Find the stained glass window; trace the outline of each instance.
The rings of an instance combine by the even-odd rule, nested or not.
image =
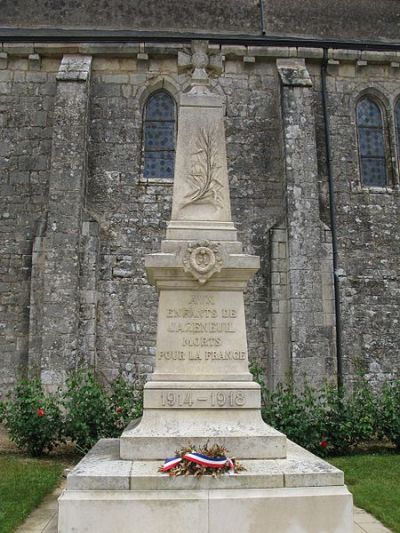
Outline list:
[[[176,135],[176,107],[173,99],[167,91],[161,90],[152,94],[148,99],[145,107],[144,118],[144,178],[173,178],[174,172]]]
[[[382,115],[380,108],[372,99],[365,97],[357,104],[357,121],[359,145],[361,180],[363,185],[367,186],[384,187],[387,183],[387,174],[385,148],[385,140]]]

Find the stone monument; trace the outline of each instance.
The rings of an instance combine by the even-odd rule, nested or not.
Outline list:
[[[285,436],[264,423],[260,413],[260,389],[249,372],[243,294],[249,279],[259,268],[259,258],[243,253],[231,216],[223,117],[223,98],[210,92],[207,70],[210,61],[204,43],[194,43],[190,65],[193,69],[191,90],[180,97],[179,119],[172,214],[160,252],[146,256],[146,267],[149,279],[159,291],[157,343],[155,371],[144,389],[144,411],[142,419],[134,422],[124,431],[120,439],[102,439],[68,476],[67,488],[60,498],[59,529],[61,533],[79,532],[204,533],[283,533],[287,532],[344,533],[352,531],[352,498],[343,484],[343,473],[288,441]],[[224,445],[247,468],[244,472],[227,476],[171,478],[157,471],[164,459],[186,445],[202,446],[207,443]]]

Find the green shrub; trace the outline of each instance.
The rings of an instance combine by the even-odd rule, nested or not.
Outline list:
[[[296,393],[291,385],[285,386],[279,385],[276,391],[272,392],[268,391],[264,393],[266,397],[266,403],[262,410],[262,416],[266,422],[285,434],[291,440],[311,451],[322,456],[326,454],[326,438],[322,424],[322,406],[318,395],[311,387],[306,386],[303,394]]]
[[[76,443],[77,448],[83,453],[87,452],[100,438],[118,437],[129,422],[142,414],[142,398],[141,389],[134,383],[130,383],[121,376],[117,378],[111,383],[109,391],[101,384],[92,372],[79,371],[69,377],[63,403],[66,412],[65,425],[65,435]]]
[[[111,384],[111,392],[109,398],[111,417],[111,425],[109,429],[109,436],[117,437],[128,424],[131,421],[142,416],[143,408],[143,396],[141,383],[130,382],[119,375]]]
[[[39,381],[35,380],[30,381],[24,380],[18,383],[12,396],[10,394],[8,400],[3,403],[1,410],[1,419],[8,431],[11,439],[18,447],[26,451],[32,456],[38,456],[53,449],[62,439],[62,428],[63,422],[58,395],[45,394]]]
[[[112,417],[106,391],[92,372],[76,372],[69,377],[67,381],[67,389],[64,394],[63,404],[66,412],[65,421],[65,436],[76,443],[78,450],[85,454],[101,437],[107,437]]]
[[[386,383],[383,387],[381,397],[380,395],[379,407],[378,426],[380,435],[385,437],[395,444],[398,451],[400,451],[400,380],[390,383]]]
[[[328,451],[335,454],[343,454],[353,449],[362,442],[368,441],[374,438],[376,433],[376,407],[375,398],[367,382],[362,380],[354,385],[353,392],[346,394],[344,390],[339,390],[333,386],[326,386],[321,396],[321,400],[323,407],[321,424],[328,446]]]
[[[67,381],[65,391],[54,395],[44,394],[40,382],[36,380],[19,382],[13,393],[6,402],[0,402],[0,420],[7,428],[11,438],[19,447],[35,457],[50,451],[59,443],[69,439],[75,443],[79,451],[85,454],[101,437],[117,437],[130,421],[142,415],[143,405],[142,384],[138,382],[130,382],[120,376],[111,383],[109,388],[104,387],[92,372],[84,370],[71,374]]]
[[[376,406],[377,400],[367,381],[360,377],[350,394],[333,386],[327,385],[319,392],[305,384],[303,392],[296,391],[291,383],[285,386],[279,385],[275,391],[271,391],[266,387],[261,366],[256,363],[251,366],[251,370],[256,381],[261,385],[263,402],[262,413],[265,422],[286,434],[288,438],[312,452],[321,456],[344,453],[357,447],[360,443],[371,440],[376,436],[378,415]],[[387,401],[393,405],[393,410],[388,409],[388,422],[387,427],[393,427],[398,413],[394,407],[396,402],[388,397]]]

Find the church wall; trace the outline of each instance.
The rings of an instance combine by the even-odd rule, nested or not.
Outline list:
[[[332,146],[332,164],[337,214],[338,249],[343,335],[344,371],[346,382],[353,381],[361,369],[374,383],[399,376],[399,332],[400,310],[399,301],[400,279],[399,264],[400,242],[399,232],[400,220],[400,193],[398,189],[398,152],[394,122],[394,104],[399,95],[399,69],[391,63],[379,64],[371,62],[340,61],[340,63],[331,65],[328,70],[327,84]],[[385,127],[387,156],[392,165],[388,165],[390,186],[386,188],[368,188],[360,186],[355,108],[358,97],[365,93],[378,97],[386,111]],[[324,161],[321,160],[321,182],[324,181]]]
[[[343,39],[356,42],[361,39],[381,41],[393,39],[397,41],[400,11],[398,3],[391,0],[382,0],[378,3],[372,0],[337,0],[331,3],[324,0],[303,0],[297,4],[290,0],[264,0],[266,28],[267,34],[304,36],[324,38]]]
[[[122,29],[126,30],[197,31],[225,31],[239,33],[258,33],[260,26],[259,19],[260,15],[259,0],[220,0],[216,2],[212,0],[192,0],[188,2],[180,0],[149,0],[145,2],[138,0],[123,0],[118,3],[112,0],[104,0],[96,2],[89,0],[81,0],[79,4],[60,0],[37,0],[31,3],[24,0],[3,0],[2,9],[1,26],[7,26],[53,28],[93,28],[97,30],[111,30]]]
[[[34,1],[18,0],[2,0],[2,8],[1,25],[6,32],[8,28],[17,28],[24,33],[24,29],[40,29],[38,33],[49,31],[55,35],[59,29],[69,29],[105,31],[131,31],[216,33],[222,35],[244,35],[261,37],[262,20],[259,0],[183,0],[148,0],[144,2],[139,0],[103,0],[95,2],[91,0],[81,0],[77,2],[57,0],[38,0]],[[400,7],[396,0],[382,0],[378,3],[371,0],[337,0],[331,3],[324,0],[304,0],[297,2],[290,0],[263,0],[265,32],[268,37],[277,36],[340,39],[356,42],[361,39],[380,41],[390,40],[398,42]]]
[[[1,356],[0,379],[0,391],[4,391],[14,382],[16,374],[23,372],[27,365],[31,259],[33,239],[37,233],[46,210],[49,165],[51,146],[53,102],[55,91],[55,75],[58,69],[59,60],[43,59],[41,66],[34,56],[29,61],[26,54],[24,57],[13,57],[3,63],[0,72],[0,191],[1,214],[0,227],[0,268],[1,278],[0,331],[0,352]]]
[[[94,55],[89,103],[87,221],[99,227],[92,259],[98,257],[95,305],[87,324],[91,337],[90,343],[81,342],[82,350],[90,344],[90,360],[107,379],[120,372],[145,375],[152,371],[155,355],[157,294],[147,281],[144,269],[144,254],[158,250],[171,213],[172,182],[144,180],[142,176],[142,111],[147,95],[164,80],[166,87],[175,97],[189,85],[189,74],[177,65],[175,48],[141,58]],[[360,188],[354,111],[357,95],[372,87],[386,107],[390,156],[393,160],[392,179],[398,184],[398,174],[393,111],[400,73],[394,61],[373,58],[369,56],[334,59],[329,66],[327,83],[333,160],[332,165],[336,194],[345,382],[354,380],[359,363],[375,383],[399,374],[399,339],[399,191],[395,188],[379,191]],[[284,232],[286,208],[280,90],[275,61],[276,50],[266,49],[263,56],[255,49],[225,47],[222,75],[212,78],[213,89],[226,97],[226,138],[233,218],[245,251],[261,256],[261,269],[249,286],[246,295],[249,354],[251,359],[261,361],[273,383],[285,372],[290,360],[280,367],[274,360],[279,352],[279,338],[273,338],[274,315],[284,315],[288,311],[279,306],[278,295],[284,292],[285,255],[276,257],[271,240],[275,227]],[[39,57],[21,53],[17,56],[10,54],[0,73],[0,122],[3,136],[0,140],[1,209],[1,303],[0,310],[1,390],[5,390],[28,366],[29,314],[33,239],[41,235],[46,215],[56,73],[60,63],[60,54]],[[320,88],[320,56],[318,51],[304,51],[314,56],[306,63],[313,80],[313,88],[319,175],[321,227],[327,262],[323,269],[327,327],[334,328],[329,281],[329,211],[327,203],[326,154]],[[282,55],[292,55],[291,49],[281,49]]]

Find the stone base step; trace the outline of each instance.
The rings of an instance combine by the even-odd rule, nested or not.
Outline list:
[[[225,475],[215,478],[206,475],[200,478],[186,477],[173,478],[157,471],[162,463],[157,461],[126,461],[119,458],[119,439],[102,439],[68,476],[66,489],[59,499],[59,533],[85,532],[90,533],[108,533],[112,531],[136,533],[244,533],[351,533],[353,525],[352,518],[352,497],[343,484],[343,473],[339,470],[288,441],[288,459],[241,461],[247,470],[234,475]]]
[[[221,409],[215,410],[196,410],[196,418],[193,417],[193,410],[182,410],[178,418],[173,410],[161,409],[146,409],[143,418],[132,422],[120,437],[120,458],[128,460],[162,460],[175,454],[175,450],[180,449],[184,446],[200,446],[216,444],[224,446],[229,452],[246,459],[273,459],[286,457],[286,437],[263,422],[258,409],[251,409],[239,411]]]

